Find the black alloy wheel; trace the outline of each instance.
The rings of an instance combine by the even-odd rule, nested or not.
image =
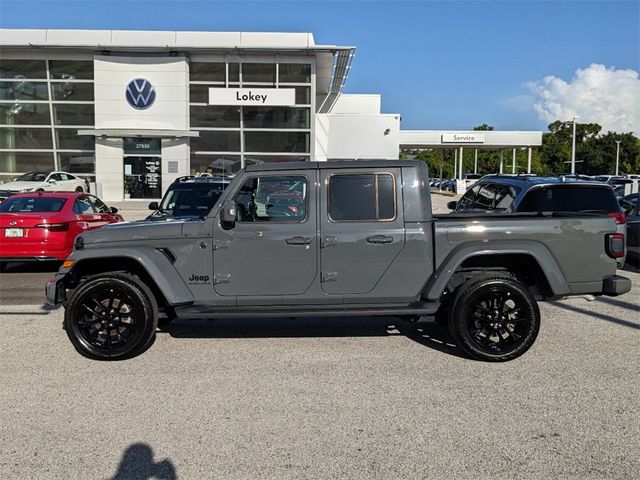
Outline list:
[[[65,328],[71,341],[78,352],[89,358],[105,360],[115,360],[129,358],[143,352],[154,338],[158,316],[156,302],[150,290],[136,276],[120,273],[110,273],[92,277],[76,288],[65,308]]]
[[[534,342],[538,334],[540,325],[540,316],[537,304],[527,287],[512,278],[494,277],[477,279],[468,281],[459,288],[454,300],[449,322],[451,333],[457,343],[466,353],[475,358],[488,361],[504,361],[514,359],[526,352]]]

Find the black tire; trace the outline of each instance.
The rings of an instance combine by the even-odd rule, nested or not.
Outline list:
[[[38,188],[36,191],[36,193],[43,193],[45,190],[42,188]]]
[[[76,194],[77,193],[83,193],[84,191],[83,187],[79,186],[75,189]]]
[[[537,337],[540,326],[540,313],[537,303],[528,288],[514,278],[493,275],[469,280],[458,288],[453,300],[449,318],[449,330],[456,344],[469,355],[475,359],[495,362],[512,360],[525,353],[531,346]]]
[[[65,308],[64,327],[70,340],[79,353],[88,358],[100,360],[120,360],[133,357],[145,351],[153,342],[157,326],[158,316],[158,309],[156,301],[151,291],[138,277],[128,274],[115,272],[97,275],[88,279],[77,287],[68,301]]]

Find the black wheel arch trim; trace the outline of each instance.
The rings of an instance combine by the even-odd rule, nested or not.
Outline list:
[[[434,272],[422,290],[422,297],[432,301],[440,298],[453,274],[467,260],[473,257],[491,255],[526,255],[532,258],[540,267],[554,295],[559,296],[568,295],[570,290],[564,275],[553,255],[543,244],[536,241],[520,241],[516,243],[507,241],[494,241],[490,243],[476,242],[463,244],[453,250]]]
[[[154,248],[118,248],[102,247],[98,249],[85,249],[73,252],[67,259],[75,261],[70,269],[60,268],[59,274],[72,274],[75,269],[94,260],[119,259],[124,259],[136,262],[142,270],[146,272],[171,306],[188,304],[193,303],[194,297],[178,272],[163,253]]]

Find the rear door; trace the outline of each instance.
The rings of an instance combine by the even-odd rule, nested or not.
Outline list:
[[[404,246],[405,236],[401,197],[401,177],[399,168],[386,168],[378,171],[351,169],[321,170],[320,226],[321,230],[321,279],[323,291],[329,294],[364,294],[372,291]]]
[[[238,297],[238,305],[247,302],[246,297],[283,296],[300,295],[307,291],[314,281],[317,273],[316,194],[317,170],[291,171],[257,174],[246,177],[242,184],[232,195],[237,205],[237,220],[232,228],[224,229],[219,222],[214,226],[214,290],[221,295]]]

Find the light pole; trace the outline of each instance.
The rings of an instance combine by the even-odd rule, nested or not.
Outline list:
[[[573,119],[573,125],[572,146],[572,150],[571,169],[571,173],[575,175],[575,151],[576,145],[575,147],[576,141],[576,120],[580,118],[578,116],[574,116]]]
[[[616,140],[617,147],[616,150],[616,162],[615,175],[618,176],[619,174],[619,158],[620,146],[621,140]]]

